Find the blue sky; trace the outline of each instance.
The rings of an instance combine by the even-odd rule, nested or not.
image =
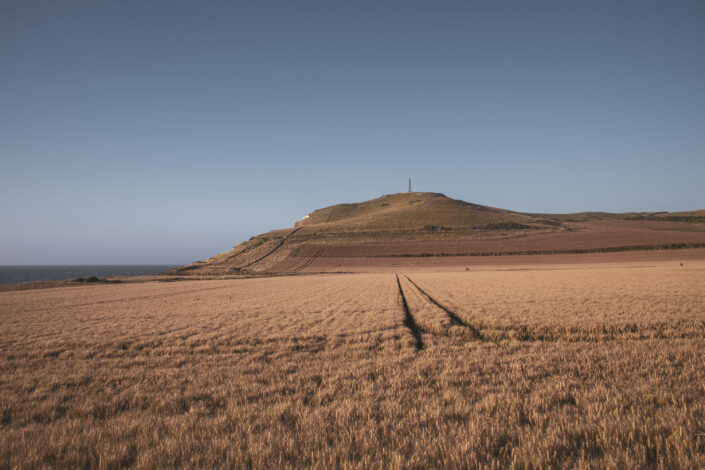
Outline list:
[[[310,211],[335,203],[359,201],[404,190],[410,176],[415,190],[442,192],[454,198],[515,210],[537,212],[689,210],[705,208],[705,2],[637,1],[336,2],[21,1],[5,0],[0,7],[0,264],[187,263],[225,250],[257,233],[289,226]]]

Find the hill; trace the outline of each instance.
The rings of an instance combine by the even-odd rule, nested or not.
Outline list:
[[[439,193],[423,193],[414,192],[387,195],[365,202],[349,204],[339,204],[315,211],[294,225],[298,227],[311,227],[315,226],[328,229],[407,229],[418,229],[430,226],[452,228],[479,226],[485,226],[493,224],[544,224],[535,217],[510,211],[466,202],[449,198]]]
[[[230,250],[203,261],[171,270],[167,274],[226,275],[336,271],[371,268],[398,263],[400,259],[445,258],[450,263],[467,263],[463,257],[569,254],[705,247],[705,211],[678,213],[633,213],[615,214],[600,212],[586,212],[574,214],[551,214],[523,213],[456,200],[439,193],[410,192],[387,195],[364,202],[339,204],[314,211],[287,229],[275,230],[254,237]]]

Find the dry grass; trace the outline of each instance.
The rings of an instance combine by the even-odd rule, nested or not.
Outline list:
[[[690,268],[567,269],[544,271],[429,273],[385,274],[104,285],[0,293],[0,468],[155,467],[540,468],[617,468],[634,467],[693,468],[705,466],[705,298],[705,267]],[[422,341],[421,350],[410,331],[399,286]]]
[[[608,338],[705,338],[705,269],[701,263],[686,267],[673,263],[667,266],[613,267],[580,267],[546,270],[488,271],[484,272],[419,274],[413,275],[417,282],[435,293],[439,300],[467,321],[484,331],[490,339],[497,331],[539,335],[542,339],[597,340]]]

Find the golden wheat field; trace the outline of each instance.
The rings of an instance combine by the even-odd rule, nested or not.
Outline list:
[[[317,275],[249,279],[111,284],[0,292],[0,468],[152,468],[175,467],[232,468],[701,468],[705,466],[705,263],[666,263],[632,266],[563,266],[543,269]]]

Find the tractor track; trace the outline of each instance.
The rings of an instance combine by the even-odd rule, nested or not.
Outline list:
[[[271,255],[284,245],[284,244],[291,236],[303,227],[300,227],[295,229],[290,232],[282,239],[280,241],[275,247],[264,255],[253,261],[247,264],[235,269],[241,270],[249,267],[263,260]]]
[[[294,269],[293,272],[298,272],[304,269],[312,264],[316,259],[320,257],[323,251],[322,247],[311,257],[301,265]]]
[[[421,335],[421,331],[409,309],[400,281],[398,273],[396,277],[398,287],[402,302],[402,306],[405,314],[404,324],[409,330],[414,338],[417,351],[422,350],[424,346],[423,341]]]
[[[243,249],[236,253],[232,254],[227,257],[225,261],[230,260],[246,253],[262,245],[265,242],[260,242],[252,245]]]
[[[403,275],[407,280],[411,284],[424,296],[432,303],[444,311],[453,324],[464,327],[471,331],[474,336],[478,339],[482,339],[482,334],[478,329],[464,321],[454,312],[439,302],[424,290],[415,282],[406,275]]]

